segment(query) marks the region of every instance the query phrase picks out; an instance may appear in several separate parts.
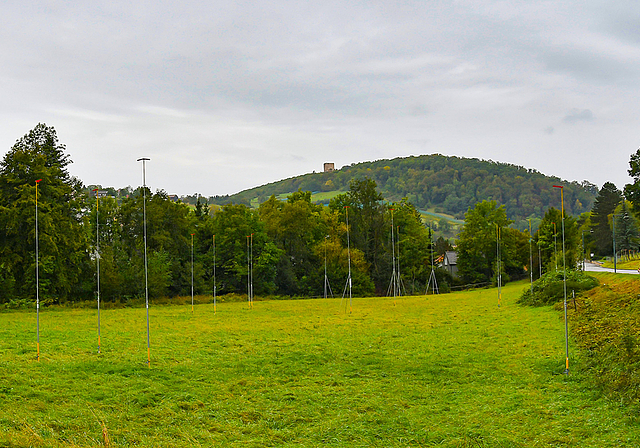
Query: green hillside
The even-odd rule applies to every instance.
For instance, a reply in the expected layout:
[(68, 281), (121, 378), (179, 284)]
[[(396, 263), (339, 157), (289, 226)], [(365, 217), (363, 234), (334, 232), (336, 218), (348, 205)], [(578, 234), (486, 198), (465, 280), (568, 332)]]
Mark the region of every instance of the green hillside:
[(542, 217), (549, 207), (560, 208), (560, 192), (552, 187), (559, 184), (564, 186), (565, 210), (570, 214), (576, 216), (591, 209), (597, 190), (596, 186), (587, 182), (567, 182), (555, 177), (546, 176), (538, 171), (510, 164), (474, 159), (444, 156), (436, 154), (352, 164), (330, 173), (311, 173), (291, 178), (243, 191), (233, 195), (212, 197), (209, 202), (220, 204), (231, 202), (255, 205), (264, 201), (273, 194), (284, 195), (300, 189), (313, 192), (317, 201), (327, 203), (332, 196), (348, 189), (349, 182), (355, 178), (369, 177), (375, 180), (380, 191), (387, 200), (397, 201), (405, 197), (419, 209), (431, 211), (438, 214), (448, 214), (459, 220), (463, 218), (468, 208), (485, 199), (493, 199), (506, 207), (508, 217), (516, 222), (517, 227), (524, 228), (526, 219), (532, 217)]

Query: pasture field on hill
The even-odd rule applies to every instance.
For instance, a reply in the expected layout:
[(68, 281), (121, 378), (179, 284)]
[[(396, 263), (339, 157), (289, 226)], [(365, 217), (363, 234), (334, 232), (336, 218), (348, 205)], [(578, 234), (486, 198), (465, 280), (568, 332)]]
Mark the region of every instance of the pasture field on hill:
[(616, 405), (596, 397), (581, 381), (579, 353), (572, 349), (572, 374), (564, 376), (564, 328), (560, 313), (550, 307), (532, 308), (514, 304), (526, 283), (503, 287), (503, 305), (498, 309), (496, 289), (398, 299), (378, 298), (354, 299), (352, 314), (345, 314), (340, 299), (255, 302), (252, 310), (244, 303), (221, 303), (215, 316), (210, 305), (197, 305), (192, 315), (190, 306), (151, 306), (151, 368), (146, 367), (146, 320), (144, 308), (102, 311), (102, 354), (96, 354), (96, 312), (84, 309), (49, 309), (41, 313), (41, 362), (35, 362), (35, 311), (0, 313), (0, 447), (135, 446), (195, 447), (200, 446), (258, 447), (266, 446), (531, 447), (615, 447), (640, 445), (640, 427)]

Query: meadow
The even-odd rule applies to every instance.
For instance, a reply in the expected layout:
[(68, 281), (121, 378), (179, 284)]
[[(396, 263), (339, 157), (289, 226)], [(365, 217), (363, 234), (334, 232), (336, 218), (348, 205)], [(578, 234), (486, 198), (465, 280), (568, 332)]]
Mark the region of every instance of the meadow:
[(144, 307), (102, 310), (102, 353), (97, 354), (96, 311), (88, 309), (48, 309), (41, 312), (41, 362), (36, 361), (35, 311), (0, 312), (0, 447), (135, 446), (246, 446), (553, 447), (614, 447), (640, 445), (640, 428), (624, 408), (593, 393), (581, 373), (581, 353), (571, 345), (571, 375), (564, 375), (564, 326), (561, 313), (551, 307), (531, 308), (514, 303), (527, 283), (505, 286), (500, 308), (496, 289), (394, 299), (384, 298), (354, 299), (352, 313), (346, 313), (340, 299), (256, 301), (251, 309), (246, 303), (219, 303), (215, 316), (211, 304), (187, 305), (151, 306), (151, 368), (146, 365), (146, 316)]

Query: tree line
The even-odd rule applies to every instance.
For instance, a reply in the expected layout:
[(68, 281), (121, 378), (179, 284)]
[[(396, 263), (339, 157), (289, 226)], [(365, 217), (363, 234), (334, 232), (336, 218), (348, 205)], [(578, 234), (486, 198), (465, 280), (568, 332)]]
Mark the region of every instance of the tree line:
[[(127, 195), (96, 197), (93, 186), (86, 187), (67, 170), (71, 160), (64, 145), (59, 142), (55, 129), (44, 124), (39, 124), (12, 147), (0, 164), (0, 302), (31, 301), (35, 296), (35, 235), (36, 181), (40, 180), (37, 186), (40, 295), (43, 302), (60, 303), (94, 298), (96, 288), (96, 267), (99, 256), (101, 299), (119, 301), (142, 296), (144, 291), (143, 199), (146, 195), (146, 210), (149, 292), (151, 297), (189, 295), (191, 290), (192, 252), (195, 294), (211, 294), (215, 285), (218, 294), (247, 292), (247, 273), (251, 262), (255, 295), (322, 296), (326, 274), (335, 295), (341, 295), (350, 269), (354, 295), (386, 294), (394, 268), (402, 272), (405, 292), (422, 292), (430, 272), (432, 244), (430, 232), (423, 224), (415, 207), (405, 199), (388, 203), (378, 191), (375, 181), (369, 178), (354, 179), (346, 192), (337, 196), (326, 206), (311, 203), (311, 192), (299, 190), (282, 202), (271, 196), (256, 209), (240, 204), (209, 205), (205, 199), (198, 198), (195, 207), (173, 200), (163, 191), (129, 190)], [(438, 272), (441, 282), (446, 282), (446, 273)]]
[[(255, 295), (321, 296), (327, 278), (334, 294), (342, 295), (350, 270), (354, 295), (388, 295), (393, 272), (401, 273), (403, 293), (422, 293), (433, 268), (443, 290), (455, 284), (495, 283), (499, 273), (505, 282), (562, 268), (562, 215), (560, 208), (548, 207), (541, 218), (531, 213), (524, 230), (509, 217), (508, 206), (490, 197), (467, 207), (464, 226), (457, 241), (459, 276), (456, 280), (430, 262), (453, 245), (442, 237), (434, 241), (431, 231), (423, 223), (417, 209), (407, 197), (394, 201), (386, 200), (372, 177), (352, 177), (346, 190), (324, 205), (311, 202), (311, 192), (299, 189), (282, 201), (271, 195), (254, 208), (242, 203), (212, 204), (197, 195), (194, 207), (169, 197), (166, 192), (137, 189), (108, 189), (105, 198), (91, 193), (97, 186), (85, 186), (67, 171), (71, 160), (53, 128), (40, 123), (12, 147), (0, 164), (0, 303), (29, 302), (35, 297), (35, 258), (34, 254), (36, 186), (38, 182), (40, 292), (44, 303), (92, 299), (96, 292), (96, 268), (99, 257), (101, 298), (119, 302), (144, 295), (143, 199), (146, 195), (149, 290), (151, 297), (190, 295), (193, 280), (195, 294), (228, 293), (247, 294), (248, 274), (252, 271)], [(640, 154), (634, 155), (630, 172), (636, 183), (626, 186), (624, 194), (609, 182), (598, 192), (592, 210), (573, 218), (565, 206), (564, 227), (565, 258), (568, 269), (576, 268), (584, 253), (610, 254), (614, 229), (619, 251), (638, 250), (637, 212), (640, 208)]]
[[(592, 257), (596, 259), (614, 258), (618, 259), (637, 255), (640, 248), (640, 149), (630, 156), (628, 173), (634, 180), (620, 191), (612, 182), (606, 182), (597, 193), (591, 210), (581, 213), (577, 218), (568, 213), (565, 203), (564, 223), (561, 208), (549, 207), (541, 219), (532, 215), (529, 219), (529, 229), (518, 231), (513, 226), (513, 221), (507, 218), (506, 207), (495, 201), (485, 200), (470, 208), (465, 215), (465, 224), (457, 242), (460, 278), (467, 283), (496, 282), (499, 265), (504, 280), (522, 277), (532, 273), (535, 280), (546, 272), (561, 271), (566, 263), (567, 270), (581, 269), (583, 259)], [(564, 224), (564, 256), (562, 225)], [(501, 263), (498, 263), (498, 254), (501, 254)]]

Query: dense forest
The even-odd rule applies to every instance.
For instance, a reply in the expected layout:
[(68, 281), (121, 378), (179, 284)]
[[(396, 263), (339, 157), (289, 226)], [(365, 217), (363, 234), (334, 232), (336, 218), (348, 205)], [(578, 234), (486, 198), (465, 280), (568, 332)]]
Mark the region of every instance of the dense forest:
[(249, 204), (256, 199), (259, 204), (270, 196), (301, 190), (315, 192), (346, 191), (351, 180), (355, 178), (369, 178), (375, 181), (382, 195), (390, 201), (398, 201), (405, 197), (420, 210), (432, 209), (436, 212), (450, 214), (461, 220), (469, 208), (484, 200), (494, 200), (499, 205), (505, 205), (507, 217), (514, 222), (516, 227), (523, 230), (527, 227), (526, 219), (534, 217), (540, 220), (549, 207), (561, 208), (559, 195), (552, 185), (564, 184), (565, 210), (570, 215), (577, 216), (590, 210), (598, 190), (597, 186), (585, 181), (581, 183), (563, 181), (556, 177), (549, 177), (535, 170), (509, 164), (467, 158), (451, 157), (436, 154), (360, 163), (347, 166), (333, 172), (312, 173), (268, 184), (228, 196), (209, 197), (209, 202), (222, 205), (229, 202)]
[[(37, 290), (44, 304), (91, 299), (96, 293), (98, 263), (103, 300), (124, 301), (144, 295), (144, 253), (148, 251), (149, 295), (155, 297), (200, 294), (250, 294), (312, 297), (321, 295), (329, 282), (338, 296), (347, 292), (347, 285), (355, 295), (424, 293), (433, 268), (443, 291), (452, 286), (495, 282), (500, 275), (506, 281), (559, 269), (560, 229), (565, 228), (567, 268), (577, 268), (583, 253), (610, 254), (613, 236), (620, 254), (639, 249), (637, 216), (640, 204), (640, 150), (631, 160), (634, 184), (626, 186), (624, 193), (608, 182), (599, 192), (592, 184), (564, 184), (564, 209), (575, 215), (562, 217), (559, 189), (553, 187), (559, 180), (512, 165), (468, 159), (427, 156), (354, 165), (332, 173), (307, 175), (248, 191), (242, 196), (219, 198), (220, 206), (196, 195), (194, 207), (160, 190), (86, 186), (67, 171), (72, 160), (52, 127), (40, 124), (16, 142), (0, 162), (0, 303), (18, 305), (32, 303)], [(434, 236), (412, 199), (421, 207), (468, 206), (455, 214), (465, 222), (456, 242)], [(438, 267), (438, 257), (456, 244), (458, 248), (459, 277), (454, 278)], [(326, 205), (312, 202), (312, 191), (333, 189)], [(147, 250), (144, 245), (144, 210), (146, 210)], [(274, 194), (295, 190), (283, 198)], [(519, 216), (525, 228), (515, 221)]]

